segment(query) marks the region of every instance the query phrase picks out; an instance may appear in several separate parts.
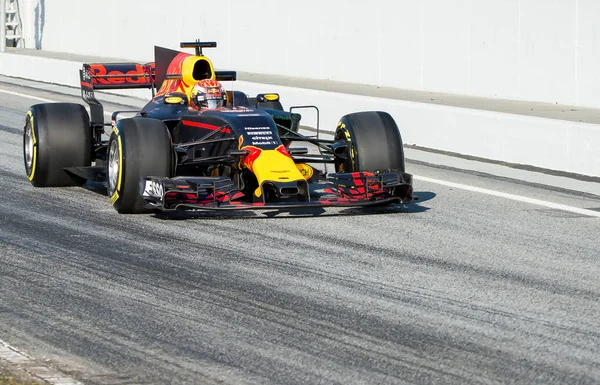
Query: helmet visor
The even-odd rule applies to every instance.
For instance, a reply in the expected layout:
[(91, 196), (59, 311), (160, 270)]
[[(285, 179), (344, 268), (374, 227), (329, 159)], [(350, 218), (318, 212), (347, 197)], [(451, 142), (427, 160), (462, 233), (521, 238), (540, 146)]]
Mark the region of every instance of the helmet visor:
[(207, 99), (205, 103), (207, 108), (213, 109), (223, 107), (223, 99), (219, 98), (215, 99)]
[(208, 99), (207, 101), (206, 99), (206, 104), (207, 108), (211, 109), (215, 109), (221, 107), (222, 105), (222, 100), (220, 99)]

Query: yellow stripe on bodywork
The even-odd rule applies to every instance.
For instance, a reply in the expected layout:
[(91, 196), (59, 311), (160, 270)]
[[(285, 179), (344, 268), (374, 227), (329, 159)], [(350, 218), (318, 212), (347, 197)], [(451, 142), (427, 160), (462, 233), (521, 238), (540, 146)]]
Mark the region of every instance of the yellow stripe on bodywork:
[(37, 161), (37, 139), (35, 134), (34, 123), (34, 119), (31, 110), (27, 111), (28, 112), (26, 113), (29, 118), (31, 127), (31, 131), (33, 142), (33, 155), (32, 153), (33, 158), (32, 162), (31, 173), (28, 177), (29, 181), (31, 181), (34, 179)]

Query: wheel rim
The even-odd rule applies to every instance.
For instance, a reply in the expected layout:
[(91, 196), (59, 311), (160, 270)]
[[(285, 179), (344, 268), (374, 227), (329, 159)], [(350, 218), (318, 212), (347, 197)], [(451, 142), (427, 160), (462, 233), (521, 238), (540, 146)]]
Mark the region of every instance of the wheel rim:
[(25, 144), (24, 142), (25, 161), (28, 173), (30, 174), (33, 166), (34, 152), (33, 128), (29, 122), (25, 131)]
[(107, 187), (109, 196), (112, 196), (117, 189), (117, 185), (118, 181), (120, 165), (120, 157), (119, 148), (116, 140), (112, 140), (109, 147), (107, 165)]

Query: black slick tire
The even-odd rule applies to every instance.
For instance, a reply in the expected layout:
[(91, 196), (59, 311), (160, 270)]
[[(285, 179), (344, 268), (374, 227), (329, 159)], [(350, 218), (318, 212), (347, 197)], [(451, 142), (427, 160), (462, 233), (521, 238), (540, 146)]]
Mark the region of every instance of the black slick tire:
[(345, 115), (340, 119), (335, 132), (335, 140), (350, 141), (346, 159), (336, 163), (336, 172), (351, 172), (364, 171), (373, 172), (379, 170), (396, 170), (405, 172), (405, 163), (403, 145), (400, 132), (396, 123), (389, 113), (378, 111), (367, 111)]
[(166, 177), (171, 177), (174, 169), (174, 154), (170, 134), (166, 125), (161, 120), (142, 118), (121, 119), (112, 130), (108, 144), (106, 168), (107, 188), (108, 195), (114, 208), (120, 213), (136, 214), (147, 213), (153, 211), (144, 207), (144, 202), (140, 190), (140, 179), (147, 176)]
[(93, 136), (88, 113), (82, 105), (71, 103), (45, 103), (31, 106), (26, 115), (23, 137), (23, 145), (24, 163), (27, 177), (35, 187), (59, 187), (80, 185), (86, 181), (72, 176), (63, 169), (70, 167), (79, 167), (91, 165), (92, 158)]

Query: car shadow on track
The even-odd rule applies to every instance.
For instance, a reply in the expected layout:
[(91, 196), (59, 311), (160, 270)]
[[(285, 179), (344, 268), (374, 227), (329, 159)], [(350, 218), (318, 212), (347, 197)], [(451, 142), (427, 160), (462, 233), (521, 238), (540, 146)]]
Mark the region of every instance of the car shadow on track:
[(280, 219), (289, 218), (353, 216), (362, 215), (401, 214), (413, 214), (427, 211), (431, 209), (420, 204), (434, 198), (436, 194), (432, 192), (414, 192), (415, 200), (408, 204), (393, 204), (384, 206), (366, 207), (336, 208), (304, 208), (280, 210), (251, 210), (229, 211), (208, 210), (198, 211), (187, 211), (183, 210), (175, 212), (166, 213), (160, 212), (154, 214), (154, 217), (163, 220), (178, 220), (201, 219), (219, 220), (226, 219), (263, 219), (276, 218)]

